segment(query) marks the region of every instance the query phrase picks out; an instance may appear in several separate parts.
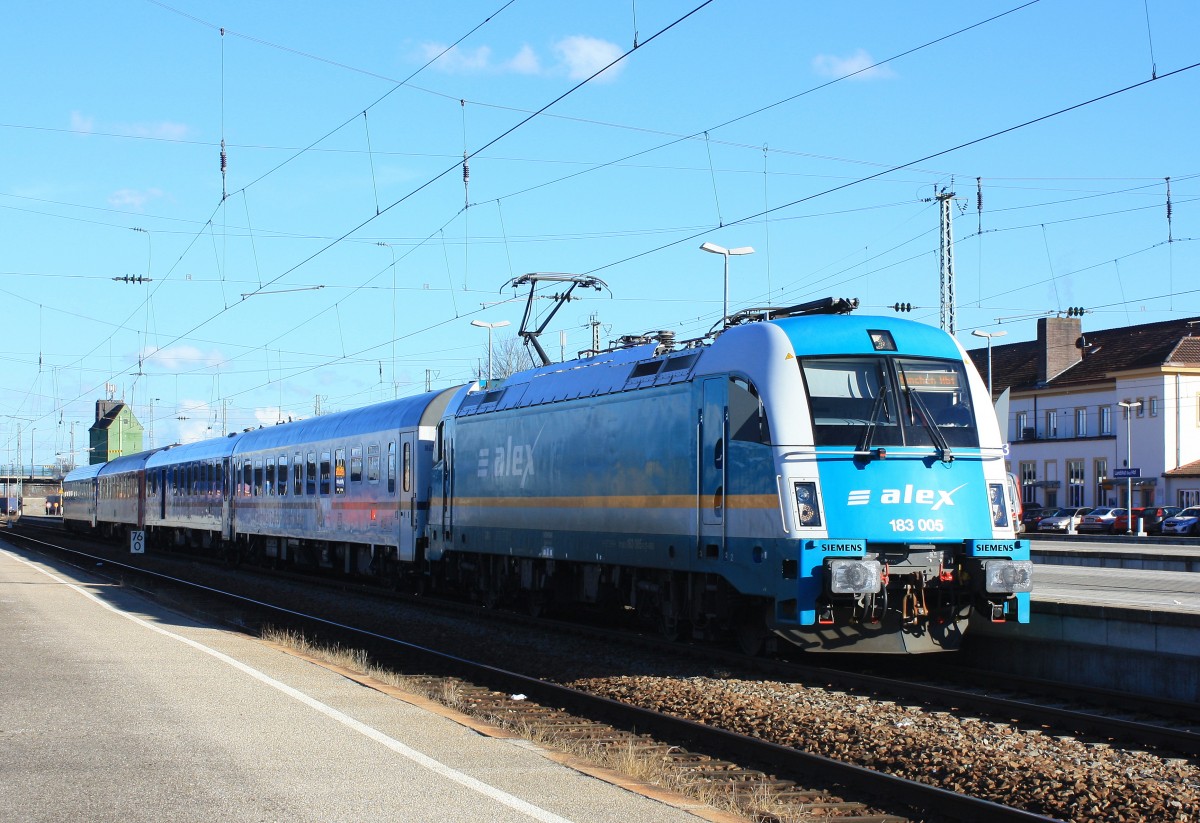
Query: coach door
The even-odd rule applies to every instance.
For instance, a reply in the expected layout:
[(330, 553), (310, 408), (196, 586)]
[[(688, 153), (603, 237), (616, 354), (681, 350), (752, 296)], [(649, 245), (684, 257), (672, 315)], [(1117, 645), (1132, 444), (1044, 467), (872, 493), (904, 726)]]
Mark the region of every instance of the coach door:
[(416, 448), (415, 431), (407, 431), (400, 434), (399, 475), (399, 536), (398, 557), (401, 562), (410, 562), (414, 561), (417, 533), (419, 526), (416, 487), (414, 480), (415, 472)]
[(718, 559), (723, 555), (725, 520), (726, 460), (726, 381), (723, 377), (704, 380), (703, 384), (699, 426), (699, 535), (698, 556), (702, 559)]

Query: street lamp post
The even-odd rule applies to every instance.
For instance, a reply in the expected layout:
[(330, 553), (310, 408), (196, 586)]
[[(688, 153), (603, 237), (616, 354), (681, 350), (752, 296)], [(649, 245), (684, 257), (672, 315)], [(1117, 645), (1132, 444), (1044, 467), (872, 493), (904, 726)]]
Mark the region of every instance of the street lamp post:
[(510, 321), (499, 321), (492, 323), (476, 320), (472, 320), (471, 325), (488, 329), (488, 382), (489, 388), (491, 383), (493, 375), (493, 362), (492, 333), (493, 329), (503, 327), (510, 325)]
[(1008, 332), (1003, 330), (991, 333), (980, 331), (982, 330), (973, 330), (971, 335), (987, 339), (987, 353), (988, 375), (987, 382), (989, 393), (989, 397), (993, 397), (992, 360), (992, 338), (1005, 336)]
[[(1119, 401), (1118, 405), (1126, 409), (1127, 427), (1127, 451), (1126, 470), (1131, 469), (1131, 427), (1134, 409), (1142, 406), (1141, 401)], [(1132, 534), (1132, 473), (1127, 471), (1127, 534)]]
[(701, 250), (712, 253), (721, 254), (724, 258), (724, 291), (722, 325), (724, 327), (728, 317), (729, 287), (729, 256), (734, 255), (746, 255), (754, 253), (754, 249), (748, 246), (728, 249), (710, 242), (705, 242), (700, 246)]

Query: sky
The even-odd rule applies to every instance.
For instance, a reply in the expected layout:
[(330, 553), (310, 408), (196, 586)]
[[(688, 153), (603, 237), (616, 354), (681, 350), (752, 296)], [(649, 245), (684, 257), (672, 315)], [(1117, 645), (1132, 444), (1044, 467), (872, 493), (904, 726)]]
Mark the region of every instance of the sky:
[[(729, 309), (790, 305), (827, 296), (859, 298), (861, 314), (894, 314), (942, 325), (939, 195), (951, 195), (955, 334), (969, 350), (984, 342), (971, 331), (1006, 332), (996, 344), (1033, 339), (1037, 318), (1082, 307), (1084, 331), (1200, 315), (1200, 6), (1192, 0), (811, 3), (779, 0), (461, 0), (437, 3), (181, 0), (20, 3), (6, 14), (0, 165), (0, 293), (7, 307), (0, 389), (0, 464), (83, 463), (97, 399), (126, 401), (147, 428), (146, 446), (191, 441), (467, 383), (487, 370), (488, 331), (470, 324), (510, 322), (492, 332), (497, 348), (520, 327), (529, 288), (510, 284), (530, 272), (598, 277), (601, 288), (579, 288), (548, 322), (540, 343), (557, 360), (628, 335), (667, 329), (684, 341), (706, 335), (722, 314), (725, 260), (700, 243), (755, 249), (729, 259)], [(552, 283), (532, 303), (535, 326), (554, 308)]]

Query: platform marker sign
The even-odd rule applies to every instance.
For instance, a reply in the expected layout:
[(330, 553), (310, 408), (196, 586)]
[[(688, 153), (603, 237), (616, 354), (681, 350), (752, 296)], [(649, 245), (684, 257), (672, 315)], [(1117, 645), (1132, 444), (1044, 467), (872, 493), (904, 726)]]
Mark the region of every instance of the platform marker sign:
[(1140, 467), (1134, 467), (1132, 468), (1115, 468), (1113, 471), (1113, 478), (1140, 478)]
[(133, 530), (130, 534), (130, 549), (132, 554), (140, 554), (144, 553), (145, 547), (145, 532), (142, 530)]

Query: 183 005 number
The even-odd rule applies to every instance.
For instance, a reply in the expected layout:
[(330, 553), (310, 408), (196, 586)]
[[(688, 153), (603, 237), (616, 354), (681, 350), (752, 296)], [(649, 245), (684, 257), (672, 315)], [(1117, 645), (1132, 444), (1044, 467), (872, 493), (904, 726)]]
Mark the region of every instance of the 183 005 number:
[(890, 526), (894, 532), (912, 532), (912, 531), (941, 533), (944, 529), (944, 525), (942, 519), (930, 518), (923, 518), (914, 520), (907, 518), (897, 518), (889, 521)]

